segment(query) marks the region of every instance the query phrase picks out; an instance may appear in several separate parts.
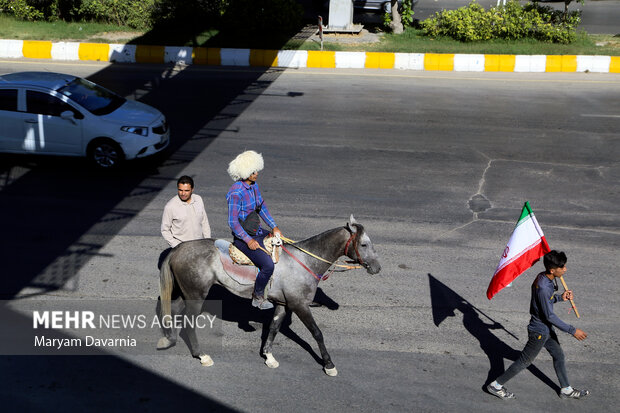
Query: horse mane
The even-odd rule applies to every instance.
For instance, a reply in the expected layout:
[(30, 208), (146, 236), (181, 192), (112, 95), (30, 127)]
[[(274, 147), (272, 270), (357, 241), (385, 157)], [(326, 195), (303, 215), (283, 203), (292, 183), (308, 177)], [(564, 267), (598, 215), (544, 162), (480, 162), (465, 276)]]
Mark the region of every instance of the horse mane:
[[(317, 240), (321, 240), (327, 237), (333, 233), (341, 232), (344, 228), (348, 233), (349, 231), (346, 226), (342, 226), (330, 229), (318, 234), (297, 242), (299, 244), (307, 245), (315, 243)], [(353, 226), (355, 227), (358, 234), (364, 234), (364, 226), (358, 223), (354, 223)]]
[(346, 227), (336, 227), (338, 228), (333, 228), (322, 232), (318, 234), (314, 235), (302, 240), (297, 242), (298, 243), (311, 243), (316, 240), (318, 239), (322, 239), (326, 236), (330, 235), (331, 233), (335, 233), (345, 228)]

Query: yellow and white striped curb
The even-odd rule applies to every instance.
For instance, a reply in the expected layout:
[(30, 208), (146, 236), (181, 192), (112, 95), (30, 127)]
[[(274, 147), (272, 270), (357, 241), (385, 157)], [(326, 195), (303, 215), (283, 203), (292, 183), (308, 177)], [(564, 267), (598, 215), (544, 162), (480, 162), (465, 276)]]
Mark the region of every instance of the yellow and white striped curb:
[(0, 39), (0, 58), (28, 58), (62, 60), (100, 61), (136, 63), (163, 63), (229, 66), (281, 67), (288, 68), (339, 68), (360, 69), (364, 68), (439, 71), (510, 72), (579, 72), (620, 73), (620, 56), (554, 55), (439, 54), (431, 53), (401, 53), (276, 50), (159, 46), (120, 44), (10, 40)]

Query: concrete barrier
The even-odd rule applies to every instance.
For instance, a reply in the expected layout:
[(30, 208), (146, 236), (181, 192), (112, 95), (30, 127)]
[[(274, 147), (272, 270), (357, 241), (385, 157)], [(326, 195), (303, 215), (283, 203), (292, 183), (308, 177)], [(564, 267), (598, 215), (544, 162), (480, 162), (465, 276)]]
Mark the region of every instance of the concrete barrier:
[(23, 51), (23, 40), (0, 40), (0, 56), (7, 58), (24, 58)]
[(546, 68), (546, 55), (515, 55), (515, 61), (514, 72), (545, 72)]
[(164, 50), (164, 63), (170, 63), (190, 65), (193, 64), (193, 51), (191, 47), (177, 47), (167, 46)]
[(424, 65), (425, 55), (421, 53), (394, 53), (394, 69), (407, 70), (424, 70)]
[(79, 60), (79, 51), (80, 43), (74, 42), (59, 42), (57, 43), (52, 43), (51, 54), (51, 58), (55, 60)]
[(602, 72), (600, 73), (608, 72), (610, 67), (611, 61), (611, 56), (589, 56), (577, 55), (577, 66), (576, 70), (579, 72)]
[(307, 66), (308, 52), (304, 50), (284, 50), (278, 52), (278, 66), (288, 68), (302, 68)]
[(220, 51), (221, 65), (226, 66), (250, 66), (250, 49), (231, 49), (222, 48)]
[(485, 67), (485, 60), (484, 55), (480, 54), (454, 54), (454, 71), (469, 71), (480, 72), (484, 71)]
[(297, 50), (274, 50), (161, 46), (64, 42), (0, 39), (0, 58), (20, 58), (47, 59), (67, 61), (105, 61), (125, 63), (157, 63), (190, 65), (194, 64), (207, 65), (298, 68), (387, 69), (426, 71), (493, 72), (575, 72), (620, 73), (620, 56), (532, 55), (464, 54), (358, 52), (313, 51)]
[(46, 41), (35, 41), (25, 40), (23, 43), (22, 53), (23, 51), (23, 57), (29, 58), (40, 59), (52, 59), (52, 42)]
[(101, 61), (109, 61), (110, 55), (110, 44), (90, 43), (81, 43), (78, 52), (78, 60)]
[(136, 62), (136, 45), (114, 44), (110, 44), (109, 52), (109, 56), (108, 60), (112, 62), (123, 63), (131, 63)]
[(335, 52), (335, 67), (340, 68), (361, 69), (365, 67), (366, 56), (366, 52)]

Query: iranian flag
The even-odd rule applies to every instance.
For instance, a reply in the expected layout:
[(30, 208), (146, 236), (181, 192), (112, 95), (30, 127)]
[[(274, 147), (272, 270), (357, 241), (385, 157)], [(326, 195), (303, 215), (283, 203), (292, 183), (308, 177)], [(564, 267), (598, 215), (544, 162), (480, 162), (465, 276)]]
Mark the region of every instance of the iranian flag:
[(531, 210), (529, 203), (525, 202), (522, 212), (508, 243), (503, 253), (497, 268), (487, 290), (487, 296), (489, 300), (498, 292), (510, 283), (539, 260), (543, 256), (550, 251), (550, 249), (542, 230)]

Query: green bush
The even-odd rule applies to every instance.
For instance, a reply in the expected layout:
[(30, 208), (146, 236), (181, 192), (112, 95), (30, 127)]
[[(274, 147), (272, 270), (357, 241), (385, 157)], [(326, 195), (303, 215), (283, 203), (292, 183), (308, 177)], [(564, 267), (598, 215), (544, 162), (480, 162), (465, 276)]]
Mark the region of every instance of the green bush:
[(28, 0), (0, 0), (0, 8), (6, 13), (11, 14), (18, 18), (18, 19), (30, 21), (36, 21), (45, 20), (45, 16), (43, 12), (39, 10), (35, 7), (29, 4)]
[(151, 14), (154, 7), (155, 0), (81, 0), (81, 4), (78, 10), (80, 17), (84, 19), (116, 24), (122, 26), (128, 26), (137, 29), (146, 30), (152, 27)]
[(297, 0), (0, 0), (0, 10), (23, 20), (88, 20), (130, 27), (141, 30), (147, 30), (156, 25), (173, 25), (185, 27), (192, 25), (205, 26), (226, 26), (242, 34), (262, 32), (275, 33), (289, 33), (300, 28), (303, 16), (303, 9)]
[(67, 20), (90, 20), (132, 27), (139, 29), (148, 29), (151, 25), (151, 14), (155, 0), (0, 0), (0, 8), (4, 12), (13, 15), (19, 19), (31, 21), (47, 20), (52, 21), (60, 19)]
[(52, 21), (57, 20), (59, 17), (58, 0), (27, 0), (28, 5), (40, 12), (45, 20)]
[(480, 5), (474, 1), (467, 6), (454, 10), (444, 10), (425, 20), (421, 24), (424, 34), (433, 37), (449, 37), (464, 42), (482, 41), (496, 39), (515, 40), (529, 38), (547, 42), (568, 44), (576, 40), (576, 28), (580, 21), (581, 11), (575, 11), (568, 13), (554, 10), (547, 6), (542, 6), (537, 3), (529, 3), (523, 6), (519, 2), (512, 0), (504, 6), (492, 7), (487, 11)]
[(153, 25), (162, 24), (168, 24), (186, 26), (189, 24), (196, 24), (203, 26), (210, 24), (213, 25), (218, 23), (229, 2), (228, 0), (186, 0), (182, 1), (176, 0), (156, 0), (151, 17)]
[(7, 14), (11, 14), (21, 20), (36, 21), (44, 20), (53, 21), (60, 19), (67, 20), (71, 20), (77, 16), (79, 6), (82, 2), (79, 0), (0, 0), (0, 9)]

